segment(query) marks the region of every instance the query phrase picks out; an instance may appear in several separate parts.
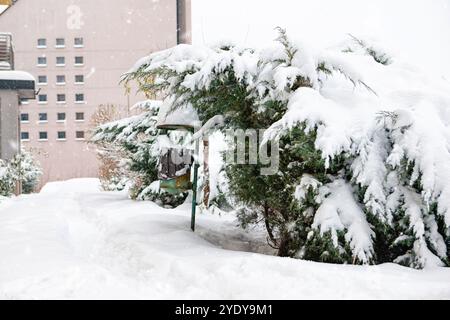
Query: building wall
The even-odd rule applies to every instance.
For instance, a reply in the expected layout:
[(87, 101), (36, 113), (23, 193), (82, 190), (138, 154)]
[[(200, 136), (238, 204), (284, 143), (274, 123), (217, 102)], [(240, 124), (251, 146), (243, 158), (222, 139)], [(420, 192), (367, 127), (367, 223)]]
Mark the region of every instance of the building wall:
[[(98, 167), (94, 147), (84, 140), (76, 139), (76, 131), (84, 131), (86, 140), (89, 136), (90, 118), (98, 106), (104, 104), (113, 104), (125, 115), (134, 103), (145, 98), (133, 88), (128, 96), (120, 83), (120, 76), (130, 68), (138, 58), (177, 44), (177, 19), (176, 0), (151, 1), (147, 0), (38, 0), (20, 0), (0, 16), (0, 31), (12, 32), (15, 52), (15, 69), (27, 71), (36, 77), (47, 75), (47, 85), (36, 84), (37, 91), (47, 95), (48, 103), (40, 104), (37, 99), (21, 106), (21, 112), (29, 114), (29, 122), (21, 124), (22, 132), (28, 132), (30, 137), (29, 141), (23, 141), (24, 146), (35, 154), (43, 167), (44, 172), (42, 186), (45, 182), (81, 177), (97, 177)], [(56, 75), (66, 75), (66, 85), (56, 85)], [(82, 37), (84, 45), (81, 49), (73, 46), (75, 37)], [(47, 57), (47, 66), (43, 67), (36, 66), (38, 57)], [(56, 38), (65, 38), (65, 48), (55, 48)], [(84, 66), (74, 66), (75, 56), (84, 56)], [(57, 94), (66, 94), (66, 103), (59, 104), (56, 100)], [(84, 84), (74, 84), (75, 75), (84, 75)], [(85, 103), (75, 103), (75, 94), (84, 94)], [(41, 37), (46, 39), (46, 48), (37, 48), (37, 42)], [(65, 66), (56, 66), (56, 57), (65, 57)], [(84, 112), (84, 121), (75, 121), (75, 112)], [(38, 113), (47, 113), (48, 122), (39, 122)], [(57, 122), (57, 113), (65, 113), (67, 119), (63, 122)], [(66, 140), (57, 140), (57, 131), (66, 132)], [(48, 140), (39, 141), (39, 132), (47, 132)]]
[(9, 90), (0, 90), (0, 159), (9, 160), (18, 152), (19, 146), (19, 141), (18, 137), (19, 125), (18, 118), (19, 114), (18, 101), (18, 96), (17, 91)]
[(191, 11), (192, 13), (191, 4), (191, 0), (178, 0), (178, 18), (177, 16), (178, 21), (179, 37), (178, 39), (179, 43), (192, 43), (192, 18)]

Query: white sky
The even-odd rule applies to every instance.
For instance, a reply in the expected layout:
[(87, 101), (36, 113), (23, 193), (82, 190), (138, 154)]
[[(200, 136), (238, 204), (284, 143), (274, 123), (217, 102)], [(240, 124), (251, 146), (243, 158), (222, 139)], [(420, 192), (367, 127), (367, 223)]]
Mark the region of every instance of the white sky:
[(274, 27), (279, 26), (287, 29), (290, 36), (316, 48), (327, 46), (343, 40), (347, 33), (375, 37), (397, 54), (432, 71), (450, 78), (450, 0), (335, 0), (192, 0), (193, 12), (193, 44), (212, 44), (222, 40), (228, 40), (249, 46), (262, 46), (276, 37)]
[[(286, 28), (291, 38), (298, 39), (314, 48), (321, 48), (343, 40), (347, 33), (375, 37), (398, 55), (439, 75), (444, 75), (450, 82), (450, 0), (192, 0), (193, 44), (212, 44), (221, 41), (231, 41), (248, 46), (263, 46), (276, 37), (275, 26)], [(4, 6), (0, 6), (0, 12), (4, 11)]]

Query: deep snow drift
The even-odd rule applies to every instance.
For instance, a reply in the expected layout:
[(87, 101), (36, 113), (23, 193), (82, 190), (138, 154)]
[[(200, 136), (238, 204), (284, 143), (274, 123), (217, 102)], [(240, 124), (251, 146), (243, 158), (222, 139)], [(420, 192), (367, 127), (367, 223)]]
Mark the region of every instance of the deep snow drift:
[(248, 236), (234, 226), (233, 218), (198, 214), (198, 233), (189, 232), (189, 208), (183, 207), (173, 210), (163, 209), (150, 202), (135, 202), (127, 199), (124, 193), (99, 191), (99, 182), (94, 179), (80, 179), (46, 185), (41, 194), (23, 196), (0, 202), (0, 299), (52, 298), (65, 299), (129, 298), (134, 299), (295, 299), (342, 299), (355, 298), (394, 299), (433, 298), (450, 299), (450, 268), (425, 269), (420, 271), (391, 264), (376, 266), (332, 265), (222, 249), (265, 251), (260, 232)]

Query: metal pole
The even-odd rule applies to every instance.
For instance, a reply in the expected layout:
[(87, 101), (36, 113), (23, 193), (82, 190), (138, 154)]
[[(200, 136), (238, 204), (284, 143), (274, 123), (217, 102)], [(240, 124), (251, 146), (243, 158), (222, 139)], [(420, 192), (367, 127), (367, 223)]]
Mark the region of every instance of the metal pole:
[(197, 198), (197, 180), (199, 164), (195, 164), (194, 167), (194, 174), (193, 189), (192, 204), (191, 223), (191, 229), (194, 233), (195, 231), (195, 218), (197, 202), (196, 200)]
[(193, 188), (192, 201), (191, 222), (191, 229), (194, 233), (195, 231), (195, 218), (197, 202), (197, 185), (198, 173), (199, 165), (198, 161), (199, 151), (199, 141), (198, 138), (195, 142), (194, 163), (194, 168), (193, 185), (192, 183)]
[[(22, 194), (23, 189), (22, 186), (22, 160), (21, 137), (21, 126), (20, 115), (19, 113), (18, 122), (18, 154), (19, 164), (18, 162), (19, 170), (19, 178), (17, 184), (17, 196)], [(21, 110), (20, 105), (21, 103), (19, 98), (19, 110)]]

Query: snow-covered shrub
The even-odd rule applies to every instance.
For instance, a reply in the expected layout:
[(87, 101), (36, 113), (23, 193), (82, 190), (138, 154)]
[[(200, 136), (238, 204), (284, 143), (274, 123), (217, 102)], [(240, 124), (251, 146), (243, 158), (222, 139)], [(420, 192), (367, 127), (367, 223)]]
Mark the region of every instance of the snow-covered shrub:
[(39, 179), (42, 174), (41, 168), (29, 152), (23, 150), (18, 154), (16, 155), (8, 162), (0, 160), (0, 195), (7, 197), (12, 195), (16, 189), (16, 184), (20, 181), (22, 185), (22, 192), (26, 194), (34, 192), (39, 180)]
[(25, 150), (23, 150), (18, 154), (11, 160), (9, 164), (10, 172), (12, 172), (15, 181), (21, 181), (22, 185), (22, 193), (28, 194), (34, 192), (37, 185), (42, 174), (42, 170), (40, 166), (33, 157), (31, 153)]
[(7, 163), (4, 161), (0, 159), (0, 196), (7, 197), (11, 196), (13, 194), (15, 186), (15, 181), (13, 177), (13, 175)]
[[(120, 191), (124, 189), (126, 183), (125, 172), (123, 172), (123, 166), (121, 165), (121, 161), (125, 156), (119, 147), (114, 142), (105, 140), (99, 140), (96, 145), (97, 147), (96, 151), (99, 162), (99, 168), (98, 175), (103, 190), (108, 191)], [(95, 129), (104, 124), (109, 123), (124, 117), (122, 116), (119, 108), (111, 104), (107, 104), (105, 105), (100, 105), (90, 119), (90, 126)]]
[(185, 193), (171, 194), (160, 188), (160, 183), (157, 179), (151, 183), (144, 188), (143, 185), (138, 185), (141, 183), (139, 179), (137, 179), (130, 189), (130, 194), (132, 198), (139, 200), (143, 200), (152, 201), (159, 205), (163, 207), (171, 208), (176, 207), (184, 203), (188, 194)]
[(109, 179), (105, 180), (105, 189), (113, 190), (122, 189), (129, 184), (129, 194), (132, 199), (143, 200), (151, 200), (163, 206), (174, 207), (182, 203), (187, 195), (185, 193), (173, 195), (168, 193), (161, 189), (155, 187), (155, 183), (158, 182), (158, 163), (160, 151), (160, 147), (158, 143), (158, 137), (161, 133), (156, 127), (158, 113), (160, 105), (159, 101), (148, 100), (137, 104), (134, 108), (138, 108), (142, 110), (140, 114), (101, 125), (95, 129), (91, 141), (99, 147), (98, 152), (108, 152), (108, 158), (114, 160), (114, 172), (108, 173)]
[(280, 166), (277, 174), (266, 176), (260, 175), (261, 164), (252, 165), (226, 164), (229, 195), (242, 225), (265, 222), (270, 243), (277, 248), (279, 255), (322, 261), (349, 263), (369, 263), (396, 262), (413, 267), (449, 264), (448, 243), (450, 232), (450, 176), (449, 127), (450, 87), (447, 82), (430, 78), (398, 59), (390, 56), (380, 46), (352, 37), (345, 48), (333, 48), (317, 54), (309, 54), (307, 48), (291, 43), (283, 29), (272, 47), (260, 50), (235, 47), (207, 48), (184, 45), (153, 54), (140, 60), (126, 77), (126, 81), (137, 80), (142, 91), (165, 96), (166, 103), (170, 103), (174, 112), (188, 103), (194, 107), (204, 122), (218, 115), (223, 115), (225, 128), (268, 129), (260, 146), (276, 139), (280, 142)]

